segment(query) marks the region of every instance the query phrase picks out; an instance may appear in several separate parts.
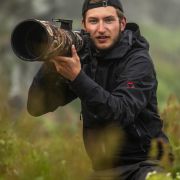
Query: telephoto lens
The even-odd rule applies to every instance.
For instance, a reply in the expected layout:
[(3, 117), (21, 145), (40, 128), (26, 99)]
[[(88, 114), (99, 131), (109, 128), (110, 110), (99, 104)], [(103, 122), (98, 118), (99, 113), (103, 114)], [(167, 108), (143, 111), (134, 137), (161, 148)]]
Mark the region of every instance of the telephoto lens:
[(18, 24), (14, 29), (11, 36), (11, 45), (13, 50), (16, 55), (16, 56), (25, 61), (46, 61), (52, 57), (56, 56), (57, 55), (67, 56), (71, 56), (71, 50), (72, 44), (74, 44), (76, 48), (77, 51), (80, 51), (83, 46), (83, 38), (80, 33), (81, 32), (76, 31), (72, 31), (66, 30), (56, 26), (52, 23), (49, 21), (45, 21), (34, 19), (28, 19)]

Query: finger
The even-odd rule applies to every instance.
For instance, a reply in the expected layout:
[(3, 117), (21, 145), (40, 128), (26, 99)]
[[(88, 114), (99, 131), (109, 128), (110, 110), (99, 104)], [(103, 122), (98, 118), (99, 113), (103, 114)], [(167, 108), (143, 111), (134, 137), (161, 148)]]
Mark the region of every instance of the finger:
[(55, 60), (51, 58), (51, 59), (48, 60), (48, 61), (53, 63), (54, 61)]
[(75, 57), (77, 60), (79, 57), (76, 50), (75, 45), (72, 45), (72, 57)]
[(54, 60), (58, 62), (65, 62), (69, 60), (69, 57), (60, 56), (56, 56), (55, 58), (54, 56)]

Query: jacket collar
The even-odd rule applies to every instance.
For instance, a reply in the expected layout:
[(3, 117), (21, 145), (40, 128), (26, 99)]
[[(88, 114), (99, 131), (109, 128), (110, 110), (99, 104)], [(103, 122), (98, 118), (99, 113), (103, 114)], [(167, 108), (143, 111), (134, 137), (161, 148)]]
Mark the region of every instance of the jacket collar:
[(119, 40), (112, 48), (106, 51), (98, 52), (100, 53), (95, 53), (96, 58), (99, 60), (104, 60), (119, 59), (123, 58), (127, 53), (130, 49), (135, 48), (141, 48), (149, 50), (149, 45), (145, 38), (142, 36), (141, 35), (140, 30), (138, 25), (134, 23), (127, 23), (125, 30), (123, 31)]

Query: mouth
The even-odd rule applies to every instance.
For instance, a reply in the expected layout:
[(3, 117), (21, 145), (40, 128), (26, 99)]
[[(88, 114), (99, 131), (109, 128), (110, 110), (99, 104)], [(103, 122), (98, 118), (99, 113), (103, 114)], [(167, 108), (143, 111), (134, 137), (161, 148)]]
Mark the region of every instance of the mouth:
[(96, 38), (99, 42), (103, 42), (102, 43), (107, 41), (110, 37), (108, 36), (103, 36), (105, 35), (101, 36), (97, 36)]

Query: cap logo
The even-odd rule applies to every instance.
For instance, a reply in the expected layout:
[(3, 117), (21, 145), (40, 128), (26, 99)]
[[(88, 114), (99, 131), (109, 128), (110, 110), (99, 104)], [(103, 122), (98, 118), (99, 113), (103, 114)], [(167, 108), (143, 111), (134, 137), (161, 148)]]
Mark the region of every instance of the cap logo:
[(108, 6), (107, 1), (102, 1), (102, 5), (103, 7), (107, 7)]
[(89, 2), (88, 6), (89, 8), (98, 7), (107, 7), (108, 5), (108, 0), (102, 0), (104, 1), (96, 2)]

